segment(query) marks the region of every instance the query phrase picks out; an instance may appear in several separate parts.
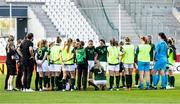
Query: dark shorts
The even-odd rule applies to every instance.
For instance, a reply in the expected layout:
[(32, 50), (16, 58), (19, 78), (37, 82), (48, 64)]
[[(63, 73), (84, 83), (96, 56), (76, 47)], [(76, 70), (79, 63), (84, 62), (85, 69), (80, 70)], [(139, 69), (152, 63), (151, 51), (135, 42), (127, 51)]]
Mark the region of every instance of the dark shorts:
[(121, 61), (119, 65), (120, 65), (119, 69), (120, 67), (120, 71), (118, 72), (122, 72), (124, 70), (124, 66), (122, 62)]
[(7, 65), (7, 71), (8, 75), (16, 75), (16, 63), (6, 63)]

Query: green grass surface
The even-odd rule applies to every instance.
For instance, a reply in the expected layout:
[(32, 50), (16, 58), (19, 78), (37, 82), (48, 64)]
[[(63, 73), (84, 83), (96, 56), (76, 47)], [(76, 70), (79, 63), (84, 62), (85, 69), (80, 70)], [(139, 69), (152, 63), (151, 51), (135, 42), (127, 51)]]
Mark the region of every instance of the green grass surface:
[[(157, 91), (152, 90), (148, 91), (144, 90), (133, 89), (132, 91), (126, 91), (122, 89), (119, 91), (80, 91), (68, 92), (70, 91), (64, 92), (59, 91), (57, 92), (53, 91), (49, 92), (35, 92), (31, 93), (23, 92), (8, 92), (3, 90), (4, 86), (4, 82), (5, 76), (0, 76), (0, 103), (5, 104), (12, 104), (10, 103), (19, 104), (65, 104), (63, 103), (70, 104), (68, 103), (75, 104), (97, 104), (95, 103), (102, 104), (151, 104), (180, 104), (180, 75), (176, 75), (176, 89), (172, 90), (155, 90)], [(32, 80), (32, 88), (34, 85), (34, 80)]]

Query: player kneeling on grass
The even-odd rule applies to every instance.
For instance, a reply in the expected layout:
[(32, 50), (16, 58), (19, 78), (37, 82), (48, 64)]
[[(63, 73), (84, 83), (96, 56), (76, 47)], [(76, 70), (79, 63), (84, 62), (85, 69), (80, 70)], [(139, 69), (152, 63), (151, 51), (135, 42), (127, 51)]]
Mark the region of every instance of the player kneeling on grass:
[(165, 87), (168, 89), (173, 89), (174, 88), (175, 78), (173, 72), (174, 67), (176, 59), (176, 49), (174, 45), (174, 41), (173, 38), (169, 37), (168, 40), (168, 47), (169, 45), (168, 50), (168, 61), (169, 63), (167, 67), (168, 77), (169, 86)]
[(139, 47), (137, 48), (136, 53), (136, 58), (138, 62), (138, 70), (140, 74), (140, 88), (141, 90), (145, 88), (143, 86), (144, 77), (146, 77), (146, 89), (148, 90), (150, 86), (150, 55), (151, 47), (148, 43), (147, 45), (147, 41), (146, 37), (141, 37), (140, 40), (141, 40), (141, 44), (137, 46)]
[(91, 85), (95, 87), (95, 90), (99, 90), (99, 86), (98, 88), (99, 85), (101, 89), (104, 90), (105, 90), (106, 84), (106, 72), (105, 72), (103, 67), (101, 65), (99, 61), (100, 60), (96, 60), (95, 67), (94, 65), (90, 71), (93, 75), (94, 73), (94, 79), (89, 79), (88, 83), (90, 84), (88, 85)]
[(108, 58), (108, 65), (109, 63), (108, 68), (110, 77), (109, 80), (110, 85), (109, 90), (113, 91), (111, 90), (113, 90), (114, 78), (114, 74), (116, 77), (116, 88), (118, 89), (116, 89), (118, 92), (119, 88), (120, 77), (119, 68), (119, 58), (120, 54), (119, 49), (116, 45), (116, 43), (115, 39), (111, 39), (113, 40), (110, 40), (110, 46), (107, 48), (108, 52), (108, 56), (107, 54)]
[(42, 40), (39, 47), (38, 46), (37, 52), (35, 56), (35, 58), (37, 65), (37, 72), (39, 72), (39, 81), (40, 87), (39, 91), (42, 91), (42, 84), (43, 78), (45, 73), (48, 72), (48, 65), (47, 58), (48, 50), (46, 45), (47, 43), (47, 41), (43, 40)]

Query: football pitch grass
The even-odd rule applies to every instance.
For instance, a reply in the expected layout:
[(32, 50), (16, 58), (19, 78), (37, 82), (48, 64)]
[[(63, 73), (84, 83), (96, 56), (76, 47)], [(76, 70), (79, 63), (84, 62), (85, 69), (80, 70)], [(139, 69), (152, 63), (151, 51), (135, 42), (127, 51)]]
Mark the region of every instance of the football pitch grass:
[[(139, 90), (136, 88), (132, 89), (132, 91), (127, 91), (123, 89), (120, 89), (120, 91), (115, 91), (117, 90), (111, 91), (92, 91), (93, 89), (92, 87), (88, 88), (88, 91), (72, 91), (74, 92), (66, 91), (67, 92), (58, 91), (30, 92), (32, 93), (15, 91), (11, 92), (4, 91), (4, 82), (5, 76), (1, 75), (0, 76), (0, 103), (5, 104), (97, 104), (125, 104), (180, 104), (180, 75), (176, 75), (176, 88), (172, 90), (147, 90), (149, 91), (143, 90)], [(34, 78), (32, 81), (32, 87), (34, 87)]]

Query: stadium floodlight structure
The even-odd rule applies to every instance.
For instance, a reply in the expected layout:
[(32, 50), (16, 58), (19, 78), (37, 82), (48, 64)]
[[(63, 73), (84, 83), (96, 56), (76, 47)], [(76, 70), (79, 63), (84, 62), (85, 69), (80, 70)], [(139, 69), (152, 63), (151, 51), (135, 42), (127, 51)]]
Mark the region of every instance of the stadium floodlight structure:
[(122, 39), (121, 26), (121, 7), (120, 0), (119, 0), (118, 4), (119, 2), (118, 6), (119, 4), (119, 35), (118, 40), (121, 41)]
[(11, 22), (12, 18), (12, 5), (13, 4), (9, 3), (9, 14), (10, 16), (9, 17), (10, 21), (9, 19), (10, 24), (9, 22), (10, 26), (10, 30), (9, 31), (11, 35), (12, 28), (11, 25), (12, 27), (12, 20)]

